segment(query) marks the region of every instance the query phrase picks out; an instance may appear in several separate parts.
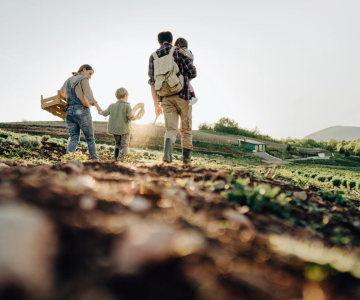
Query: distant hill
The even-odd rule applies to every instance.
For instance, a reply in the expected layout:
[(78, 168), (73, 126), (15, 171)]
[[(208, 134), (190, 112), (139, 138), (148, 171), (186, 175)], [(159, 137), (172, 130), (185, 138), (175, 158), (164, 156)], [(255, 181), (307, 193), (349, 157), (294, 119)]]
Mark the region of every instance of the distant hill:
[(347, 141), (357, 140), (360, 136), (360, 127), (340, 126), (334, 126), (316, 132), (306, 136), (305, 139), (309, 138), (313, 139), (318, 142), (321, 141), (329, 141), (330, 139), (334, 139), (338, 141), (344, 140)]

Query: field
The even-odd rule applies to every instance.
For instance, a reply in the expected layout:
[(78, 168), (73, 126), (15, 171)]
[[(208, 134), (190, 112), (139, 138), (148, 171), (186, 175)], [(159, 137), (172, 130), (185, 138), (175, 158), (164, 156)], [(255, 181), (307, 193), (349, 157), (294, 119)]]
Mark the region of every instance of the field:
[[(161, 136), (154, 133), (148, 150), (141, 149), (143, 135), (139, 133), (133, 138), (130, 154), (116, 162), (112, 162), (113, 142), (102, 130), (104, 124), (97, 124), (96, 136), (100, 162), (89, 162), (86, 144), (82, 140), (75, 155), (66, 155), (67, 136), (63, 124), (1, 125), (0, 140), (0, 299), (102, 299), (106, 300), (121, 299), (202, 299), (206, 300), (235, 299), (341, 300), (360, 299), (360, 171), (358, 167), (313, 165), (305, 162), (277, 166), (264, 164), (258, 157), (229, 143), (218, 144), (214, 140), (196, 141), (192, 167), (182, 168), (179, 145), (175, 148), (173, 164), (161, 164)], [(347, 158), (338, 156), (337, 160), (358, 163), (354, 157)]]

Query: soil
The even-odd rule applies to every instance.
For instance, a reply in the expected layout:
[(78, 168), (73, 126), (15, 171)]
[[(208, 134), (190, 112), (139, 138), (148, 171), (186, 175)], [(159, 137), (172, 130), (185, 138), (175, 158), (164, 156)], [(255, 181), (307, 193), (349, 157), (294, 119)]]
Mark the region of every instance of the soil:
[[(66, 149), (65, 147), (61, 147), (54, 143), (44, 142), (43, 141), (43, 145), (41, 149), (33, 148), (34, 149), (25, 148), (19, 145), (13, 145), (11, 151), (20, 153), (18, 158), (24, 159), (38, 157), (36, 158), (47, 159), (54, 162), (59, 162), (61, 161), (61, 157), (66, 154)], [(0, 145), (0, 156), (6, 156), (5, 153), (9, 153), (9, 147), (7, 146)]]
[[(78, 299), (82, 300), (143, 299), (153, 300), (186, 299), (223, 300), (232, 299), (313, 299), (346, 300), (360, 298), (359, 281), (345, 273), (329, 276), (320, 282), (310, 282), (304, 274), (310, 265), (295, 256), (287, 256), (271, 249), (270, 234), (285, 234), (293, 238), (322, 243), (324, 247), (331, 247), (335, 244), (328, 236), (329, 232), (322, 229), (310, 229), (287, 222), (265, 212), (256, 214), (251, 211), (240, 213), (233, 203), (224, 201), (221, 195), (228, 187), (229, 172), (198, 167), (184, 169), (176, 165), (160, 165), (149, 167), (140, 164), (132, 165), (109, 163), (90, 163), (82, 164), (73, 162), (54, 166), (8, 167), (0, 164), (0, 225), (11, 224), (11, 236), (4, 234), (0, 226), (0, 243), (8, 256), (0, 254), (0, 267), (6, 263), (6, 268), (0, 268), (0, 299), (22, 300), (27, 299)], [(302, 192), (303, 204), (332, 209), (334, 204), (318, 196), (315, 191), (304, 190), (287, 182), (264, 177), (253, 177), (249, 171), (238, 171), (231, 174), (231, 183), (240, 178), (250, 178), (250, 185), (265, 183), (278, 188), (285, 193)], [(307, 212), (300, 207), (294, 207), (291, 212), (292, 216), (309, 222), (322, 216), (317, 211)], [(349, 228), (353, 243), (346, 250), (359, 252), (360, 236)], [(359, 213), (345, 208), (335, 207), (344, 218), (359, 219)], [(329, 220), (330, 229), (341, 225), (342, 221)], [(34, 266), (32, 272), (18, 266), (19, 261), (24, 266)], [(27, 217), (16, 218), (26, 207)], [(1, 211), (6, 209), (12, 212), (3, 216)], [(35, 220), (28, 221), (31, 210)], [(37, 222), (45, 225), (36, 227)], [(11, 162), (1, 162), (10, 166)], [(28, 225), (21, 227), (22, 222)]]

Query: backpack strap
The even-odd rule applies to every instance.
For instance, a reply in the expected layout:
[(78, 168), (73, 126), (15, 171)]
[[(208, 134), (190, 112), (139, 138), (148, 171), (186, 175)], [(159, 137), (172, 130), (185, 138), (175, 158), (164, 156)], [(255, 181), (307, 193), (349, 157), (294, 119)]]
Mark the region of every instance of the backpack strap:
[(154, 59), (159, 59), (159, 58), (156, 52), (155, 51), (152, 55)]
[(171, 49), (169, 54), (172, 55), (173, 55), (176, 48), (174, 45)]

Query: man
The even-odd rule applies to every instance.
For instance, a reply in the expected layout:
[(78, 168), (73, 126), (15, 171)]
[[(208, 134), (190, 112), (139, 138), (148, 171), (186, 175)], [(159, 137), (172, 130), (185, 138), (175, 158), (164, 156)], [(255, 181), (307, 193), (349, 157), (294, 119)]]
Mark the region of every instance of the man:
[[(180, 127), (181, 143), (183, 154), (183, 160), (184, 166), (190, 166), (191, 162), (192, 146), (192, 106), (188, 104), (191, 97), (190, 86), (189, 82), (191, 78), (195, 78), (197, 74), (195, 67), (188, 58), (179, 52), (180, 48), (176, 48), (173, 54), (174, 61), (178, 66), (180, 72), (184, 79), (183, 89), (178, 93), (170, 96), (162, 97), (161, 106), (159, 105), (157, 92), (155, 89), (154, 66), (154, 56), (150, 55), (149, 66), (149, 83), (151, 86), (151, 92), (154, 104), (156, 116), (164, 112), (165, 124), (164, 149), (164, 154), (163, 161), (168, 163), (172, 162), (172, 154), (173, 146), (175, 142), (178, 129), (179, 116), (181, 120)], [(161, 47), (156, 52), (158, 59), (170, 53), (172, 47), (173, 39), (172, 33), (168, 31), (158, 33), (158, 41)]]

